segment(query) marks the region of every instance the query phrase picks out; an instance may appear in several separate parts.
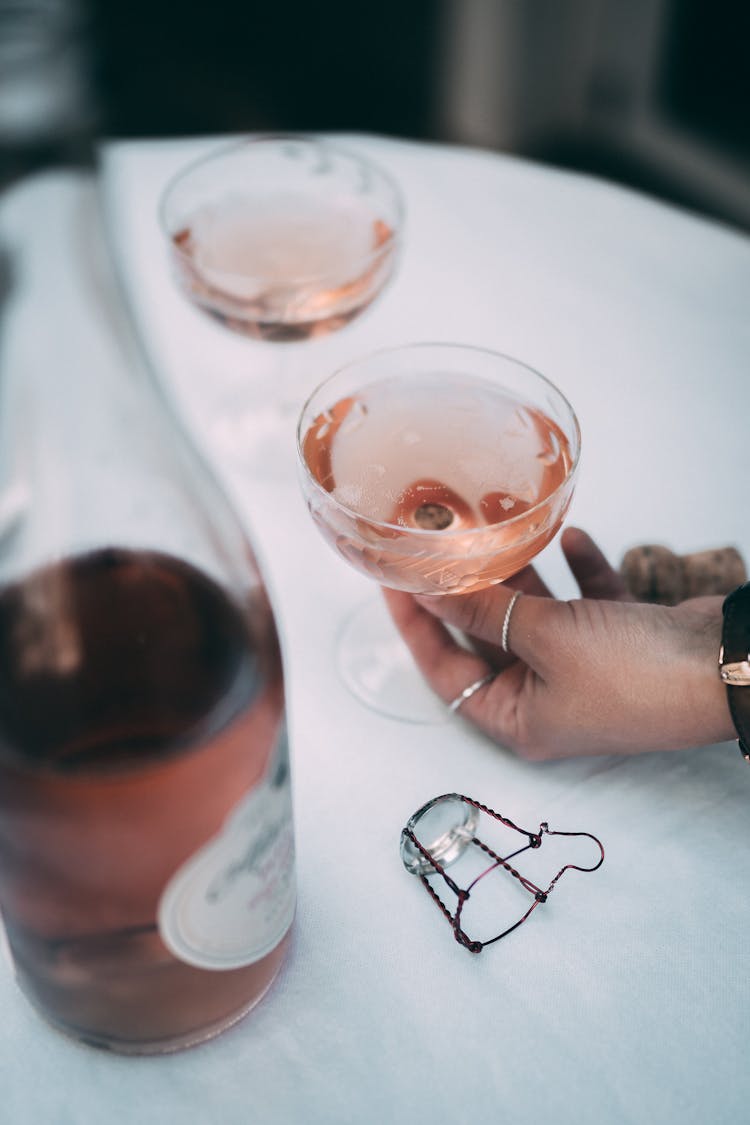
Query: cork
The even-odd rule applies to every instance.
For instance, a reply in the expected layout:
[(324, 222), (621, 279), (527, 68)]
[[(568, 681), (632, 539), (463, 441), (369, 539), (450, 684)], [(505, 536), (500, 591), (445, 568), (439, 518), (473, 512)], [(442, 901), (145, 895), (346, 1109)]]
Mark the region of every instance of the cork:
[(732, 546), (679, 555), (662, 545), (641, 545), (628, 550), (621, 561), (620, 572), (629, 591), (638, 601), (673, 605), (692, 597), (707, 595), (725, 595), (748, 579), (743, 556)]

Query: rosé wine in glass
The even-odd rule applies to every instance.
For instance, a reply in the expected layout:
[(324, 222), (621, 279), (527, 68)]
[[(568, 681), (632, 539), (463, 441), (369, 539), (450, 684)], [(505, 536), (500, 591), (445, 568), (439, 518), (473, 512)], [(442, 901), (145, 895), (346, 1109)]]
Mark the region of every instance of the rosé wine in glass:
[(378, 354), (341, 370), (314, 392), (303, 411), (299, 429), (299, 449), (306, 500), (317, 525), (334, 548), (355, 567), (387, 586), (417, 593), (463, 594), (505, 580), (525, 566), (557, 533), (572, 496), (580, 442), (576, 417), (563, 395), (542, 376), (507, 356), (450, 345), (417, 345)]
[[(298, 423), (297, 446), (302, 490), (315, 523), (334, 550), (360, 572), (389, 587), (420, 594), (465, 594), (505, 580), (527, 565), (557, 533), (570, 503), (578, 469), (580, 434), (577, 419), (565, 396), (548, 380), (528, 366), (505, 355), (473, 347), (447, 344), (415, 344), (376, 353), (341, 369), (315, 389), (303, 409)], [(408, 722), (446, 722), (446, 709), (427, 689), (379, 599), (355, 610), (340, 632), (336, 655), (339, 674), (351, 693), (379, 713)]]
[(401, 196), (388, 174), (363, 157), (315, 137), (271, 136), (254, 138), (220, 150), (188, 166), (169, 183), (161, 203), (161, 218), (178, 282), (188, 298), (231, 330), (262, 340), (283, 341), (303, 340), (338, 330), (364, 311), (388, 282), (396, 263), (402, 214)]

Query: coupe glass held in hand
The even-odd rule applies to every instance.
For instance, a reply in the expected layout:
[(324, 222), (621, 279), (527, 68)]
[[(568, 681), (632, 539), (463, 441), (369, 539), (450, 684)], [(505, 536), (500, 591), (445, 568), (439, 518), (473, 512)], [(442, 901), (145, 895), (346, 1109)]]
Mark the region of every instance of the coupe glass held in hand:
[[(330, 545), (356, 569), (386, 586), (414, 593), (461, 595), (504, 581), (526, 566), (557, 533), (572, 498), (579, 458), (580, 433), (575, 413), (563, 394), (544, 376), (510, 356), (478, 348), (447, 344), (417, 344), (380, 352), (342, 368), (318, 387), (303, 408), (298, 427), (298, 452), (303, 492), (314, 521)], [(418, 676), (406, 651), (401, 649), (404, 664), (395, 675), (396, 641), (383, 639), (382, 629), (391, 630), (384, 608), (364, 609), (342, 634), (339, 663), (350, 689), (382, 713), (422, 722), (418, 704), (409, 704), (404, 697), (404, 674), (410, 675), (416, 700)], [(436, 715), (435, 703), (421, 691), (431, 721)], [(389, 698), (389, 685), (398, 685), (399, 699)]]

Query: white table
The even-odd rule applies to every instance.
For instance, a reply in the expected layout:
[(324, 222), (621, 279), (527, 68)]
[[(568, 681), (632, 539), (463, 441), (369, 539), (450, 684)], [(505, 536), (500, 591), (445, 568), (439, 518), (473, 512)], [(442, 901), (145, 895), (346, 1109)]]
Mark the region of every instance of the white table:
[[(257, 1123), (264, 1125), (366, 1125), (389, 1121), (423, 1125), (495, 1122), (715, 1124), (742, 1121), (750, 1096), (746, 1051), (750, 1026), (750, 772), (733, 744), (678, 753), (529, 765), (518, 761), (455, 718), (442, 726), (409, 726), (379, 717), (345, 694), (334, 673), (333, 646), (343, 616), (373, 591), (320, 541), (297, 492), (290, 433), (266, 432), (263, 406), (282, 349), (234, 338), (193, 311), (172, 286), (155, 219), (156, 196), (173, 170), (215, 141), (118, 145), (105, 150), (101, 182), (62, 172), (26, 182), (0, 201), (0, 235), (12, 239), (27, 264), (24, 300), (38, 304), (49, 361), (55, 358), (55, 324), (64, 319), (82, 355), (117, 364), (101, 296), (84, 289), (76, 272), (71, 225), (99, 239), (92, 201), (103, 186), (113, 245), (148, 353), (254, 533), (278, 609), (288, 671), (300, 895), (293, 950), (271, 993), (248, 1019), (218, 1039), (190, 1052), (154, 1059), (127, 1059), (86, 1049), (48, 1029), (19, 994), (8, 969), (0, 971), (0, 1119), (14, 1125)], [(404, 189), (408, 206), (406, 253), (396, 281), (367, 315), (334, 337), (284, 352), (310, 386), (336, 363), (379, 346), (423, 339), (475, 342), (519, 356), (547, 374), (567, 392), (581, 419), (585, 455), (571, 519), (592, 531), (615, 560), (635, 542), (663, 542), (680, 552), (733, 543), (750, 559), (750, 523), (746, 495), (750, 416), (750, 242), (733, 232), (604, 183), (489, 154), (354, 136), (348, 143), (388, 165)], [(595, 831), (606, 845), (606, 862), (596, 874), (572, 879), (520, 931), (474, 958), (454, 942), (449, 928), (398, 859), (399, 831), (412, 811), (435, 794), (466, 792), (524, 824)], [(554, 544), (539, 563), (559, 594), (574, 593)], [(270, 441), (277, 453), (261, 467)]]

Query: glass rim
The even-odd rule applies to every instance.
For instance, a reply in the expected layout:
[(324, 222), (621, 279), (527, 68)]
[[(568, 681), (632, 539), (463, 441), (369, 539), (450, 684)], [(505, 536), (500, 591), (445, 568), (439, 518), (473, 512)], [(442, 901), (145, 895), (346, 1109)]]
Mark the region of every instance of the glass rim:
[[(531, 515), (546, 505), (567, 487), (577, 472), (581, 453), (581, 429), (575, 410), (566, 395), (546, 376), (525, 362), (507, 353), (476, 345), (436, 341), (424, 341), (378, 349), (340, 366), (313, 389), (302, 406), (296, 428), (296, 446), (298, 463), (316, 491), (343, 512), (374, 527), (433, 541), (439, 536), (440, 541), (457, 541), (513, 526), (528, 520)], [(427, 349), (438, 349), (477, 353), (491, 358), (505, 360), (530, 372), (557, 395), (570, 415), (576, 445), (570, 466), (563, 479), (549, 494), (522, 513), (496, 524), (486, 524), (472, 528), (440, 530), (417, 528), (368, 516), (343, 503), (320, 484), (308, 467), (303, 451), (302, 423), (309, 406), (317, 394), (342, 375), (367, 361), (383, 356)]]
[[(307, 146), (310, 150), (319, 149), (347, 159), (365, 168), (385, 181), (392, 195), (395, 206), (395, 223), (385, 241), (358, 259), (353, 269), (375, 262), (390, 249), (396, 249), (402, 241), (402, 229), (406, 211), (403, 193), (395, 178), (380, 163), (315, 133), (276, 132), (252, 134), (219, 146), (187, 162), (171, 175), (161, 190), (157, 207), (157, 214), (159, 226), (173, 253), (190, 267), (195, 268), (194, 259), (174, 242), (174, 232), (170, 230), (166, 214), (169, 198), (181, 182), (206, 165), (257, 147), (295, 143)], [(262, 282), (266, 275), (247, 272), (211, 270), (211, 278)], [(334, 276), (334, 271), (324, 271), (319, 273), (295, 274), (284, 283), (292, 286), (301, 283), (310, 283)]]

